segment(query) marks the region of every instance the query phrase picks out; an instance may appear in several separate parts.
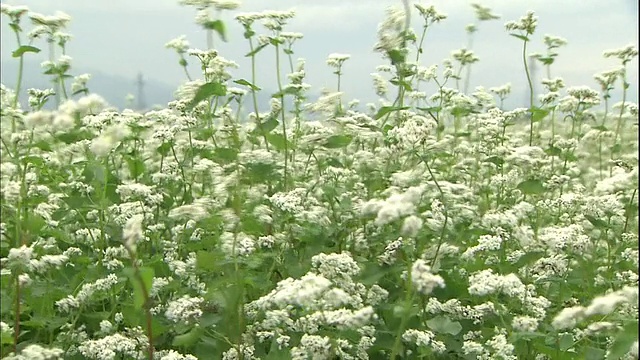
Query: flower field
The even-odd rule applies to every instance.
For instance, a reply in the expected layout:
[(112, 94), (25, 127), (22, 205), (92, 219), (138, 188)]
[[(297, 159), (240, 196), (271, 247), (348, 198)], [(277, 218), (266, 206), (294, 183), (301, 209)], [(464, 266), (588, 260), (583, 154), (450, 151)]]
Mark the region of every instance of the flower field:
[[(502, 105), (511, 93), (510, 84), (490, 89), (468, 87), (472, 67), (479, 59), (469, 47), (457, 50), (439, 65), (422, 65), (421, 54), (429, 45), (428, 30), (448, 18), (432, 6), (408, 3), (389, 9), (372, 46), (381, 58), (370, 88), (380, 100), (363, 106), (341, 92), (342, 68), (351, 56), (331, 53), (326, 62), (335, 77), (335, 87), (310, 100), (304, 60), (296, 57), (295, 45), (304, 35), (287, 30), (294, 11), (236, 12), (233, 17), (243, 28), (243, 43), (254, 70), (247, 80), (233, 75), (238, 65), (213, 48), (193, 49), (184, 36), (168, 42), (187, 78), (164, 108), (145, 111), (117, 110), (91, 91), (90, 75), (76, 74), (65, 48), (72, 37), (64, 32), (71, 20), (67, 14), (41, 15), (21, 6), (2, 4), (3, 31), (14, 32), (19, 46), (12, 53), (21, 73), (1, 81), (0, 343), (2, 359), (178, 360), (183, 359), (267, 360), (400, 359), (565, 360), (638, 359), (638, 105), (628, 100), (628, 65), (639, 53), (633, 45), (603, 52), (619, 65), (594, 75), (598, 89), (566, 83), (561, 77), (549, 77), (534, 85), (530, 72), (533, 60), (549, 75), (566, 42), (562, 37), (536, 34), (537, 18), (532, 11), (504, 25), (506, 41), (522, 43), (523, 72), (513, 76), (527, 81), (529, 98), (523, 108), (507, 109)], [(211, 14), (239, 10), (236, 0), (180, 0), (180, 4), (197, 8), (196, 22), (205, 29), (209, 39), (226, 39), (226, 23)], [(42, 62), (43, 76), (51, 78), (53, 89), (23, 89), (23, 60), (41, 51), (55, 60)], [(275, 57), (273, 93), (269, 105), (258, 103), (257, 96), (266, 86), (256, 83), (255, 63)], [(502, 21), (489, 8), (473, 4), (478, 24), (465, 29), (471, 39), (485, 21)], [(547, 53), (529, 55), (530, 43), (544, 43)], [(201, 74), (189, 74), (187, 62), (201, 63)], [(28, 104), (20, 104), (18, 95), (28, 93)], [(435, 94), (421, 91), (428, 85), (437, 87)]]

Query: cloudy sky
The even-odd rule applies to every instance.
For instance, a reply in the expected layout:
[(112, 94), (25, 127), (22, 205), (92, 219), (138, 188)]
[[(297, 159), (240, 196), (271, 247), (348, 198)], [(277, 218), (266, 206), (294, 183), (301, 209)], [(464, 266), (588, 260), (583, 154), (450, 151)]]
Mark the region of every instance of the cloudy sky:
[[(597, 89), (593, 74), (618, 66), (617, 60), (602, 58), (603, 50), (616, 49), (631, 44), (638, 46), (638, 0), (528, 0), (476, 0), (481, 4), (491, 8), (501, 19), (477, 24), (471, 5), (472, 1), (460, 0), (418, 1), (425, 5), (435, 5), (438, 10), (448, 15), (448, 19), (432, 27), (426, 39), (422, 65), (439, 64), (454, 51), (467, 45), (467, 36), (464, 29), (467, 24), (476, 23), (479, 31), (475, 34), (473, 49), (480, 60), (472, 69), (471, 86), (495, 87), (511, 81), (513, 88), (512, 107), (524, 100), (525, 75), (521, 60), (522, 42), (508, 35), (504, 28), (505, 21), (518, 19), (531, 9), (539, 17), (537, 29), (530, 46), (532, 52), (543, 52), (542, 38), (546, 33), (566, 38), (569, 44), (559, 50), (560, 56), (551, 68), (552, 76), (561, 76), (569, 86), (587, 85)], [(175, 87), (185, 80), (176, 53), (163, 47), (167, 41), (184, 34), (194, 48), (205, 48), (206, 35), (193, 21), (195, 13), (193, 8), (180, 6), (175, 0), (122, 0), (100, 1), (56, 0), (2, 0), (11, 5), (26, 5), (34, 11), (50, 15), (60, 9), (73, 17), (68, 31), (74, 36), (67, 51), (73, 59), (73, 65), (83, 69), (92, 69), (133, 79), (140, 71), (147, 77)], [(239, 78), (248, 76), (248, 43), (242, 37), (241, 27), (232, 19), (239, 12), (294, 9), (297, 15), (284, 30), (304, 33), (305, 38), (295, 46), (295, 56), (307, 59), (307, 80), (317, 94), (321, 88), (335, 89), (336, 79), (324, 61), (330, 53), (344, 53), (352, 56), (344, 66), (343, 90), (347, 93), (347, 99), (358, 98), (364, 102), (376, 99), (370, 76), (377, 65), (386, 63), (372, 49), (375, 42), (377, 25), (384, 17), (385, 7), (401, 5), (399, 0), (244, 0), (239, 11), (228, 12), (222, 15), (227, 24), (230, 41), (226, 44), (216, 39), (215, 46), (224, 57), (236, 61), (241, 67), (233, 73)], [(269, 51), (260, 54), (258, 85), (267, 89), (275, 88), (274, 53)], [(9, 56), (16, 45), (3, 15), (2, 22), (2, 63), (17, 61)], [(630, 100), (638, 102), (638, 58), (628, 65), (630, 83)], [(411, 20), (416, 30), (420, 31), (419, 18), (415, 13)], [(47, 55), (43, 52), (33, 56), (42, 62)], [(194, 75), (198, 69), (193, 58), (191, 71)], [(2, 81), (13, 87), (13, 76)], [(26, 21), (24, 28), (31, 28)]]

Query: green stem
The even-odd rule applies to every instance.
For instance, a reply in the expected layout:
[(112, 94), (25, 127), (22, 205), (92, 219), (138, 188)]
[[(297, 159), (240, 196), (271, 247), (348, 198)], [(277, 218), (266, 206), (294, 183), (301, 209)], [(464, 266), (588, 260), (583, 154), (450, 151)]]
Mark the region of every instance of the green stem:
[[(288, 160), (289, 156), (288, 151), (288, 143), (286, 129), (285, 106), (284, 99), (284, 95), (280, 96), (281, 103), (281, 107), (280, 111), (281, 113), (282, 127), (284, 142), (284, 190), (287, 191), (288, 187)], [(278, 88), (279, 93), (282, 94), (282, 87), (280, 65), (280, 50), (278, 45), (276, 43), (275, 47), (276, 53), (276, 73)]]
[(529, 70), (526, 53), (527, 49), (527, 45), (528, 41), (525, 40), (523, 47), (523, 61), (528, 84), (530, 92), (529, 102), (530, 110), (530, 131), (529, 146), (532, 146), (533, 140), (533, 111), (534, 97), (533, 86)]

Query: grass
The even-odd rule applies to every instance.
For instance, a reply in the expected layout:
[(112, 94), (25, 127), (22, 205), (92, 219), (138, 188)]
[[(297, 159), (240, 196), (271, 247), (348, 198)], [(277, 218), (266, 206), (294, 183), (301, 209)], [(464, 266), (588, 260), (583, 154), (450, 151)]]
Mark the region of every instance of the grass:
[[(627, 65), (639, 53), (632, 45), (603, 54), (619, 60), (619, 67), (595, 75), (601, 90), (565, 85), (561, 78), (551, 78), (551, 67), (565, 39), (545, 35), (546, 54), (529, 55), (527, 45), (537, 41), (535, 13), (504, 24), (508, 34), (523, 42), (522, 60), (530, 90), (528, 108), (503, 109), (511, 86), (467, 91), (472, 65), (479, 60), (470, 49), (479, 27), (467, 27), (470, 48), (457, 51), (439, 67), (419, 64), (429, 29), (447, 18), (431, 6), (415, 5), (413, 21), (424, 24), (418, 39), (403, 8), (390, 9), (378, 32), (376, 48), (384, 62), (374, 76), (374, 90), (381, 100), (362, 111), (340, 91), (342, 67), (350, 55), (333, 53), (326, 62), (336, 76), (336, 90), (309, 104), (303, 61), (293, 60), (294, 45), (303, 35), (284, 31), (294, 12), (269, 11), (239, 14), (252, 65), (251, 79), (236, 79), (231, 72), (237, 65), (212, 49), (191, 49), (183, 37), (166, 44), (177, 53), (187, 79), (166, 108), (146, 112), (118, 111), (88, 89), (89, 75), (74, 76), (66, 51), (68, 15), (43, 16), (25, 8), (1, 4), (19, 44), (13, 55), (21, 63), (48, 44), (49, 61), (43, 63), (44, 75), (51, 77), (55, 89), (28, 89), (29, 103), (25, 110), (20, 103), (22, 69), (13, 88), (2, 85), (1, 171), (1, 356), (7, 359), (638, 359), (638, 105), (627, 101)], [(268, 55), (276, 57), (276, 89), (268, 110), (258, 108), (255, 64)], [(235, 10), (234, 2), (213, 2), (197, 17), (211, 45), (215, 36), (226, 38), (225, 22), (204, 13)], [(528, 68), (537, 60), (547, 69), (542, 94), (536, 96)], [(488, 8), (473, 5), (479, 22), (498, 19)], [(202, 74), (188, 74), (187, 58), (201, 62)], [(438, 86), (434, 95), (419, 91), (427, 83)], [(621, 103), (609, 104), (612, 93), (622, 94)], [(25, 35), (23, 27), (27, 17), (34, 29)], [(55, 110), (43, 110), (46, 103), (56, 101)]]

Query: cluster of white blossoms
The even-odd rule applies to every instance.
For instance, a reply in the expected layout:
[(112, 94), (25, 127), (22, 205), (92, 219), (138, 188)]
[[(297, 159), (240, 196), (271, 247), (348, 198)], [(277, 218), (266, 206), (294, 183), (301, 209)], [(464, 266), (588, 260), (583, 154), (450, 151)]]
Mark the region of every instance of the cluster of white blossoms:
[(374, 223), (378, 226), (383, 226), (404, 217), (415, 213), (416, 207), (421, 200), (426, 187), (423, 185), (409, 188), (404, 192), (392, 194), (385, 200), (375, 199), (369, 200), (360, 205), (360, 213), (364, 216), (375, 214), (376, 216)]
[(7, 356), (3, 357), (3, 359), (12, 360), (54, 360), (63, 359), (63, 355), (66, 354), (64, 350), (57, 348), (45, 348), (40, 345), (36, 344), (30, 344), (24, 348), (17, 354), (11, 353)]
[(430, 266), (422, 259), (417, 259), (412, 266), (410, 275), (412, 284), (418, 292), (424, 295), (428, 295), (432, 293), (434, 289), (438, 287), (443, 288), (445, 287), (444, 279), (441, 276), (433, 274)]
[[(254, 322), (249, 327), (249, 331), (257, 335), (262, 343), (273, 339), (283, 346), (289, 347), (293, 358), (304, 358), (308, 355), (319, 356), (323, 354), (352, 358), (356, 354), (364, 354), (374, 341), (372, 324), (377, 318), (373, 307), (385, 299), (388, 294), (385, 290), (375, 285), (368, 289), (364, 285), (354, 281), (353, 277), (359, 274), (360, 268), (348, 253), (334, 254), (321, 253), (311, 258), (312, 270), (299, 279), (287, 279), (280, 281), (272, 292), (246, 305), (245, 310), (248, 316)], [(337, 343), (324, 343), (317, 334), (328, 329), (336, 329), (344, 331), (356, 331), (360, 336), (358, 341), (354, 343), (352, 339), (335, 339)], [(295, 334), (302, 334), (302, 339), (296, 344), (291, 342)]]
[(172, 322), (190, 324), (197, 320), (202, 316), (203, 312), (200, 307), (205, 300), (201, 297), (192, 297), (184, 294), (182, 297), (168, 303), (164, 314), (166, 318)]
[(109, 274), (107, 277), (99, 279), (92, 283), (86, 283), (81, 287), (76, 296), (69, 295), (62, 299), (56, 301), (55, 306), (62, 312), (69, 312), (82, 306), (87, 304), (96, 293), (103, 293), (110, 289), (118, 283), (118, 277), (114, 274)]
[(112, 359), (116, 358), (116, 356), (125, 356), (137, 359), (143, 354), (144, 343), (141, 344), (135, 339), (130, 338), (122, 334), (117, 333), (112, 335), (108, 335), (102, 338), (95, 340), (89, 340), (79, 345), (78, 350), (82, 355), (89, 359), (99, 360)]
[(588, 307), (576, 306), (565, 308), (554, 317), (552, 324), (556, 329), (571, 329), (584, 320), (592, 316), (598, 315), (605, 316), (610, 314), (615, 311), (618, 306), (625, 304), (631, 304), (637, 307), (638, 293), (638, 287), (627, 286), (617, 291), (613, 291), (605, 295), (594, 298)]
[(468, 290), (471, 295), (483, 296), (493, 294), (497, 294), (501, 293), (518, 299), (523, 299), (527, 293), (526, 287), (520, 280), (517, 275), (513, 274), (504, 275), (494, 274), (493, 269), (485, 269), (472, 274), (469, 277), (469, 285)]

